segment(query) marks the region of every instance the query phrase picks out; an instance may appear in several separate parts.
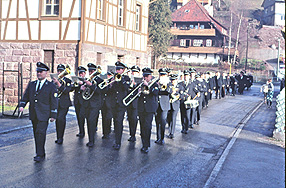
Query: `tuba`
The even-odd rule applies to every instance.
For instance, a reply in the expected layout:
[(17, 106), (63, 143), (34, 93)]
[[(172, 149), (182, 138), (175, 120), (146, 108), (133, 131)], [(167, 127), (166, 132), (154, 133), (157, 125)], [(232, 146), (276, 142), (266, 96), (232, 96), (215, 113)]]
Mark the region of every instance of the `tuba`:
[[(86, 88), (85, 89), (82, 93), (82, 96), (84, 100), (88, 100), (93, 96), (94, 92), (95, 91), (91, 91), (90, 87), (87, 87), (85, 83)], [(99, 66), (90, 76), (87, 80), (88, 81), (93, 82), (96, 77), (97, 76), (101, 74), (101, 69)]]
[[(66, 86), (66, 83), (63, 78), (67, 75), (69, 75), (71, 72), (71, 67), (70, 69), (69, 65), (67, 65), (65, 70), (59, 74), (57, 80), (58, 78), (58, 80), (61, 84), (62, 85)], [(64, 92), (58, 91), (58, 97), (62, 97), (61, 96), (63, 93)]]
[(122, 76), (126, 74), (131, 71), (131, 69), (127, 69), (121, 74), (117, 73), (108, 79), (104, 81), (99, 84), (98, 85), (99, 88), (102, 89), (106, 88), (108, 86), (116, 81), (116, 82), (120, 82), (122, 78)]

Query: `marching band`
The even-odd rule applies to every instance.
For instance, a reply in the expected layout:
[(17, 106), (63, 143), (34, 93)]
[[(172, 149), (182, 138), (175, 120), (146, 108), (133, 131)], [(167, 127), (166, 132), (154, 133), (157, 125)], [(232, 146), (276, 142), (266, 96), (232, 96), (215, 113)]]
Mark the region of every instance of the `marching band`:
[[(57, 101), (57, 109), (55, 109), (55, 102), (53, 98), (53, 111), (58, 115), (49, 115), (56, 119), (57, 144), (63, 144), (63, 139), (66, 122), (66, 116), (69, 108), (72, 104), (68, 93), (74, 92), (74, 103), (79, 132), (76, 136), (82, 139), (85, 135), (85, 129), (84, 127), (86, 119), (89, 140), (86, 146), (93, 147), (94, 145), (99, 115), (102, 114), (102, 139), (110, 139), (112, 121), (113, 119), (115, 138), (113, 148), (118, 151), (121, 146), (123, 127), (123, 122), (126, 112), (129, 126), (130, 137), (127, 141), (136, 142), (136, 133), (138, 121), (140, 125), (140, 133), (142, 141), (142, 146), (141, 150), (144, 154), (149, 152), (152, 122), (155, 115), (157, 138), (155, 144), (163, 145), (164, 143), (166, 124), (169, 128), (166, 138), (173, 139), (175, 132), (178, 112), (180, 111), (181, 123), (181, 133), (185, 134), (196, 125), (199, 125), (202, 109), (207, 108), (214, 92), (216, 99), (220, 99), (230, 94), (235, 96), (237, 87), (240, 94), (245, 88), (249, 89), (252, 83), (246, 81), (252, 79), (245, 76), (243, 71), (239, 76), (236, 76), (218, 72), (214, 73), (208, 71), (204, 73), (199, 73), (193, 68), (183, 70), (182, 75), (174, 74), (170, 68), (160, 68), (158, 71), (160, 77), (154, 77), (150, 68), (146, 67), (142, 69), (143, 78), (139, 77), (140, 73), (140, 69), (136, 64), (130, 68), (119, 60), (115, 64), (116, 72), (107, 72), (107, 79), (101, 79), (101, 67), (89, 62), (86, 68), (82, 66), (77, 67), (79, 76), (72, 76), (72, 81), (65, 76), (70, 74), (70, 67), (60, 64), (57, 68), (58, 73), (57, 77), (52, 77), (53, 82), (57, 90), (57, 94), (51, 94)], [(33, 104), (38, 102), (30, 102), (28, 94), (32, 92), (29, 85), (20, 104), (22, 108), (29, 102)], [(36, 139), (37, 125), (37, 121), (32, 119), (36, 145), (39, 138)], [(37, 65), (37, 70), (49, 70), (45, 64), (39, 62)], [(41, 141), (41, 150), (37, 149), (37, 156), (45, 156), (43, 145), (43, 141)], [(37, 114), (38, 109), (33, 108), (29, 110), (31, 114)], [(90, 78), (86, 78), (86, 72), (88, 70)], [(44, 128), (45, 130), (48, 122), (44, 122)]]

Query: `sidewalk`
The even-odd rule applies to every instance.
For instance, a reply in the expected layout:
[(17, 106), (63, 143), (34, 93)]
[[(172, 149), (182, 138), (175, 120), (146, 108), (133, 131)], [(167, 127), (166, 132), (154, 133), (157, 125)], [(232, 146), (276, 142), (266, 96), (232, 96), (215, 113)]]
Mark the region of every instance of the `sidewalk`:
[(246, 188), (270, 187), (277, 188), (285, 187), (285, 142), (277, 141), (272, 138), (272, 134), (275, 122), (275, 102), (273, 107), (269, 110), (266, 105), (262, 105), (245, 126), (233, 146), (228, 155), (226, 160), (223, 165), (221, 170), (212, 186), (216, 188), (226, 187), (239, 188), (243, 187)]

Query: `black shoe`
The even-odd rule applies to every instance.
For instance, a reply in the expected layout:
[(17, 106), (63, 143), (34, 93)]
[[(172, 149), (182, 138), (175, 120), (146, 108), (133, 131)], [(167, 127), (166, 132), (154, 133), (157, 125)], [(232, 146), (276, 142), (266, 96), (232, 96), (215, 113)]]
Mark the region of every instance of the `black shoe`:
[(172, 139), (174, 138), (174, 135), (172, 134), (170, 134), (166, 136), (169, 138)]
[(146, 153), (148, 153), (149, 152), (148, 147), (142, 147), (141, 150), (141, 152)]
[(60, 145), (63, 144), (63, 138), (58, 138), (60, 139), (55, 140), (55, 143), (60, 144)]
[(109, 139), (109, 135), (104, 135), (103, 134), (102, 139)]
[(192, 123), (190, 126), (190, 128), (192, 128), (193, 130), (194, 127)]
[(137, 141), (136, 140), (136, 137), (135, 136), (131, 136), (128, 140), (128, 141), (133, 142)]
[(77, 137), (82, 138), (86, 135), (84, 133), (80, 133), (76, 135)]
[(120, 148), (120, 144), (114, 144), (113, 147), (115, 150), (119, 150)]
[(94, 143), (92, 142), (88, 142), (86, 145), (86, 146), (91, 147), (95, 146), (94, 145)]
[(197, 120), (196, 125), (200, 125), (199, 120), (198, 122)]
[(181, 133), (185, 134), (185, 130), (181, 130)]
[(156, 140), (155, 143), (161, 145), (165, 144), (164, 143), (164, 140), (158, 139), (160, 140)]
[(159, 139), (158, 139), (154, 142), (157, 143), (161, 140)]
[(44, 160), (45, 158), (45, 154), (44, 156), (40, 156), (38, 155), (34, 157), (34, 161), (36, 162), (40, 162)]

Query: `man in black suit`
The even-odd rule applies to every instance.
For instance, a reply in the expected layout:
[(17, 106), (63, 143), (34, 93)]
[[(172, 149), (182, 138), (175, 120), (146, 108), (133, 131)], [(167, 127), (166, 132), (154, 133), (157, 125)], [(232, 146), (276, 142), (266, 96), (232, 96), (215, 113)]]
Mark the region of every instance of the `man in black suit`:
[[(108, 139), (111, 132), (112, 113), (111, 96), (110, 90), (108, 90), (108, 87), (107, 87), (102, 90), (102, 92), (103, 102), (101, 110), (102, 120), (102, 128), (103, 134), (102, 139)], [(107, 79), (110, 79), (114, 74), (114, 72), (110, 71), (108, 71), (107, 74)]]
[(139, 92), (142, 92), (138, 100), (138, 111), (140, 126), (141, 137), (143, 146), (140, 150), (144, 153), (148, 153), (149, 152), (150, 142), (151, 133), (153, 116), (156, 111), (158, 107), (158, 96), (159, 90), (158, 85), (155, 81), (152, 86), (150, 86), (152, 78), (152, 72), (153, 72), (150, 68), (146, 67), (147, 68), (142, 69), (144, 82), (144, 86), (147, 90), (141, 88)]
[[(65, 77), (64, 77), (59, 80), (55, 78), (53, 78), (53, 81), (57, 87), (58, 91), (58, 108), (56, 121), (56, 125), (57, 139), (54, 143), (61, 144), (63, 143), (63, 138), (66, 125), (66, 116), (68, 112), (70, 106), (72, 105), (71, 102), (70, 98), (69, 93), (71, 90), (72, 89), (71, 80)], [(62, 73), (66, 68), (63, 64), (59, 64), (57, 67), (57, 69), (58, 75)]]
[(239, 94), (243, 94), (244, 88), (245, 90), (247, 80), (246, 76), (245, 76), (243, 71), (241, 71), (239, 76), (237, 77), (238, 83), (238, 90)]
[[(130, 137), (128, 140), (128, 141), (133, 142), (137, 141), (135, 136), (138, 122), (138, 98), (136, 98), (132, 103), (127, 106), (127, 114), (129, 125)], [(129, 90), (129, 93), (133, 91), (134, 88), (136, 88), (137, 84), (140, 84), (135, 82), (135, 77), (138, 76), (139, 72), (140, 72), (140, 68), (136, 65), (135, 65), (131, 67), (131, 72), (132, 70), (131, 77), (131, 82)]]
[[(103, 80), (97, 76), (95, 76), (94, 79), (89, 78), (88, 80), (84, 80), (84, 84), (80, 87), (81, 92), (87, 93), (91, 94), (89, 98), (84, 98), (80, 101), (82, 105), (81, 106), (81, 110), (80, 110), (84, 115), (87, 120), (87, 124), (89, 141), (85, 146), (92, 147), (94, 146), (94, 139), (97, 126), (97, 118), (99, 115), (99, 111), (101, 108), (102, 102), (101, 91), (98, 86), (98, 84), (102, 82)], [(92, 63), (88, 63), (88, 67), (89, 75), (91, 75), (96, 71), (98, 71), (99, 67), (100, 66), (97, 66)], [(89, 90), (89, 92), (86, 91)]]
[(169, 109), (170, 111), (170, 105), (169, 100), (170, 100), (169, 96), (171, 93), (171, 85), (170, 80), (167, 74), (167, 69), (165, 68), (160, 68), (159, 71), (160, 78), (159, 83), (159, 90), (158, 103), (158, 107), (155, 118), (156, 124), (157, 136), (157, 140), (154, 142), (161, 145), (164, 144), (165, 127), (167, 122), (167, 114)]
[(217, 98), (221, 99), (222, 95), (221, 92), (222, 94), (222, 88), (223, 82), (222, 75), (221, 77), (220, 72), (217, 71), (216, 73), (215, 80), (215, 86), (216, 100)]
[(184, 90), (182, 85), (180, 84), (178, 84), (178, 75), (174, 74), (170, 74), (171, 86), (171, 90), (172, 92), (170, 96), (170, 109), (168, 117), (169, 130), (169, 134), (167, 137), (171, 139), (174, 138), (175, 129), (176, 123), (177, 114), (180, 108), (180, 101), (182, 97), (183, 93)]
[[(121, 142), (123, 129), (123, 121), (126, 110), (126, 106), (123, 103), (123, 99), (127, 96), (129, 87), (130, 87), (130, 80), (129, 76), (125, 75), (122, 75), (126, 70), (129, 67), (123, 63), (119, 61), (115, 63), (116, 68), (115, 81), (110, 85), (111, 101), (111, 105), (114, 122), (115, 136), (115, 142), (113, 146), (114, 150), (119, 150), (121, 146)], [(121, 79), (116, 79), (117, 75), (121, 75)]]
[[(82, 84), (83, 86), (83, 81), (79, 81), (79, 83), (75, 83), (73, 84), (74, 96), (74, 105), (77, 118), (79, 129), (79, 133), (75, 135), (78, 136), (76, 137), (83, 138), (85, 135), (85, 131), (84, 127), (85, 121), (85, 117), (83, 113), (80, 113), (81, 105), (82, 105), (81, 102), (83, 99), (82, 100), (82, 95), (80, 91), (80, 88)], [(87, 69), (84, 67), (83, 66), (79, 66), (78, 69), (79, 77), (83, 79), (84, 80), (85, 78)]]
[(32, 122), (36, 149), (36, 157), (34, 157), (34, 161), (39, 162), (45, 160), (45, 150), (46, 132), (48, 125), (49, 118), (51, 118), (50, 121), (52, 122), (56, 119), (58, 102), (56, 86), (51, 82), (47, 81), (46, 77), (47, 75), (47, 71), (49, 71), (49, 67), (41, 62), (37, 62), (37, 76), (38, 80), (30, 82), (19, 105), (19, 111), (22, 112), (27, 103), (30, 102), (29, 109), (29, 118)]

